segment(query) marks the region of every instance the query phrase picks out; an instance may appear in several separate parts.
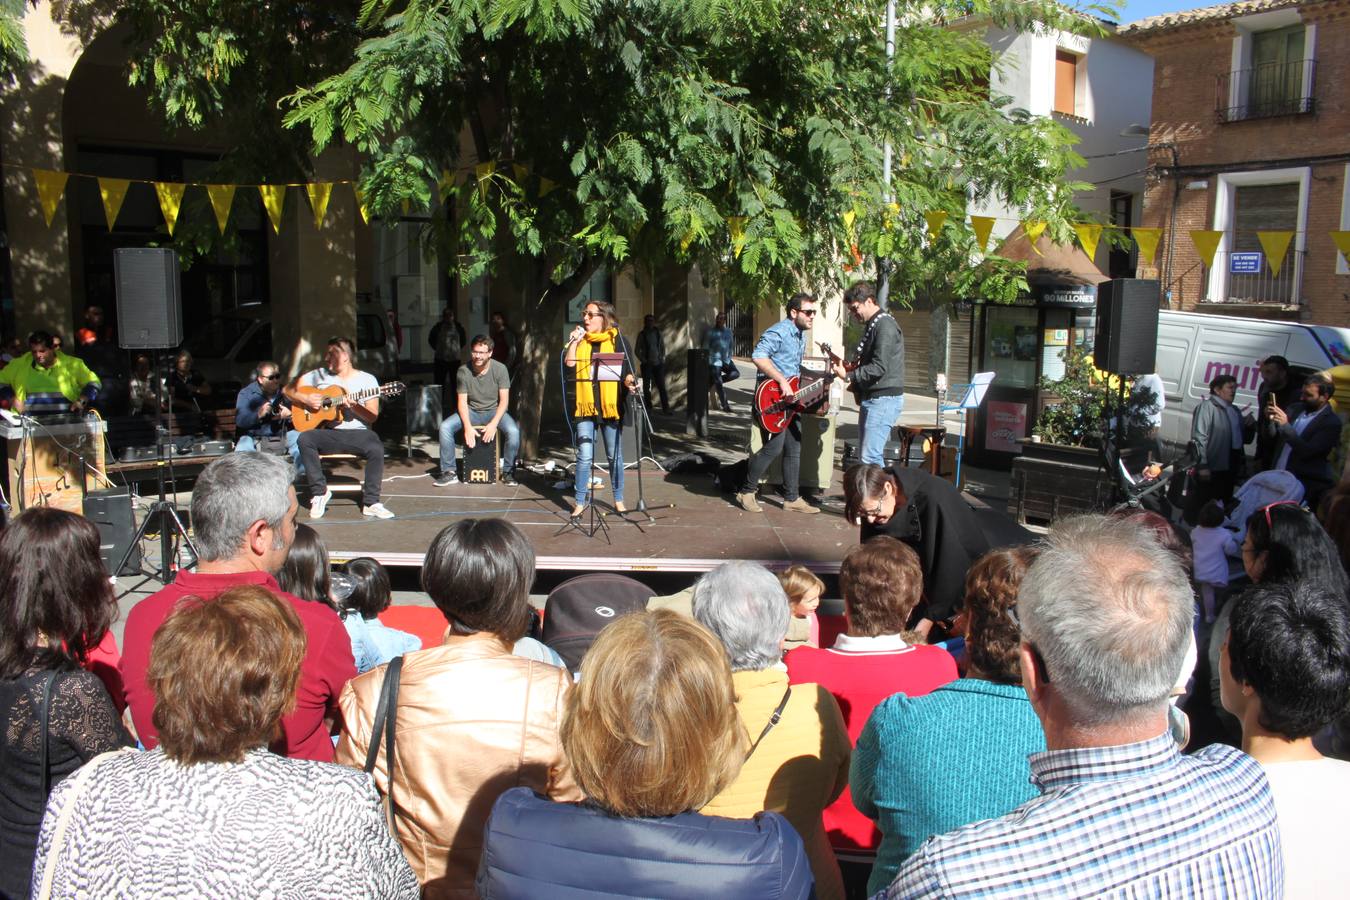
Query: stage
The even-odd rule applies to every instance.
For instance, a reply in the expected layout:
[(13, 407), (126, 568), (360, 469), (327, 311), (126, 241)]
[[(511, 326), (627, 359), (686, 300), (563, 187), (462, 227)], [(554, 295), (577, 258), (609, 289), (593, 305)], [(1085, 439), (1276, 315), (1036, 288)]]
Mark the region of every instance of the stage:
[[(538, 570), (576, 573), (588, 571), (700, 573), (731, 559), (752, 560), (776, 569), (798, 561), (825, 575), (836, 573), (842, 556), (857, 540), (857, 528), (844, 522), (841, 490), (836, 480), (818, 516), (784, 511), (776, 494), (766, 491), (760, 514), (747, 513), (730, 502), (707, 473), (662, 474), (650, 460), (643, 462), (642, 492), (649, 507), (674, 506), (651, 510), (650, 519), (636, 511), (639, 496), (637, 471), (629, 467), (625, 477), (626, 519), (613, 511), (607, 473), (604, 487), (596, 490), (597, 505), (608, 528), (589, 536), (591, 516), (587, 513), (579, 530), (570, 524), (571, 492), (554, 489), (561, 473), (517, 472), (518, 485), (460, 483), (443, 489), (433, 486), (432, 463), (415, 457), (411, 460), (391, 458), (386, 461), (383, 503), (397, 515), (392, 521), (363, 518), (354, 493), (337, 493), (322, 520), (309, 520), (303, 495), (299, 522), (313, 526), (324, 540), (335, 562), (368, 555), (391, 567), (418, 568), (431, 541), (442, 528), (464, 517), (501, 517), (520, 527), (536, 546)], [(333, 473), (355, 479), (359, 470), (337, 467)]]

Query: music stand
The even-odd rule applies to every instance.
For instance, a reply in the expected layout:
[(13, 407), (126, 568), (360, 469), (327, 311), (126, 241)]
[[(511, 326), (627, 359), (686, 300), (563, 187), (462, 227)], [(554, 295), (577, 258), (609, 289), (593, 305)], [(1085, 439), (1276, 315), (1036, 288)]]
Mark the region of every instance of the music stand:
[[(607, 543), (612, 543), (604, 514), (597, 511), (594, 494), (594, 480), (591, 474), (594, 468), (595, 454), (594, 449), (595, 437), (592, 437), (591, 465), (585, 473), (581, 473), (579, 463), (575, 468), (574, 478), (585, 477), (587, 505), (589, 512), (589, 523), (583, 527), (582, 519), (569, 515), (567, 522), (555, 533), (555, 537), (574, 529), (592, 539), (597, 532), (603, 532)], [(621, 352), (593, 353), (591, 359), (591, 377), (587, 384), (597, 382), (621, 382), (625, 355)], [(566, 390), (563, 395), (566, 408)]]
[(996, 373), (992, 372), (982, 372), (974, 375), (970, 384), (952, 386), (957, 389), (965, 388), (961, 399), (956, 405), (940, 406), (940, 413), (945, 413), (959, 410), (961, 414), (961, 427), (959, 432), (956, 458), (955, 483), (959, 490), (961, 483), (960, 475), (964, 448), (964, 440), (966, 428), (966, 419), (969, 411), (978, 409), (982, 404)]

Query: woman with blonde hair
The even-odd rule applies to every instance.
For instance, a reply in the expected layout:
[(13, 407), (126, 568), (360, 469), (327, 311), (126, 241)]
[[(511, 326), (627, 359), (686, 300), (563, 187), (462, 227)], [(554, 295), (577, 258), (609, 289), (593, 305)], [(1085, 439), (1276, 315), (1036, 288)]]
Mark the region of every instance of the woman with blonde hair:
[(627, 614), (602, 631), (583, 661), (584, 676), (568, 697), (561, 736), (577, 782), (589, 800), (583, 804), (551, 802), (526, 788), (509, 789), (496, 802), (488, 828), (476, 887), (484, 900), (552, 896), (564, 892), (573, 898), (630, 896), (702, 899), (708, 897), (804, 898), (812, 895), (812, 878), (800, 839), (783, 817), (768, 811), (748, 820), (720, 819), (695, 812), (736, 778), (750, 742), (737, 713), (730, 668), (721, 646), (703, 627), (672, 610)]
[[(573, 519), (579, 519), (591, 501), (591, 475), (597, 431), (602, 436), (607, 454), (615, 508), (620, 513), (626, 512), (623, 498), (624, 469), (621, 433), (627, 417), (627, 394), (636, 392), (637, 386), (631, 363), (633, 356), (629, 342), (620, 334), (614, 307), (606, 301), (590, 300), (584, 306), (582, 324), (573, 329), (566, 351), (565, 364), (575, 370), (575, 401), (573, 419), (577, 449)], [(594, 361), (594, 355), (622, 353), (618, 381), (605, 379)]]

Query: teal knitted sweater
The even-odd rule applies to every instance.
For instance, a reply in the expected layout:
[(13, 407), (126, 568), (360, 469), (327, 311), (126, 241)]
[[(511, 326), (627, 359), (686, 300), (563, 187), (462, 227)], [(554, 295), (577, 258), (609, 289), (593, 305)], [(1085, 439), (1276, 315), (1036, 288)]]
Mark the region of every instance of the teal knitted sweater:
[(901, 866), (927, 838), (976, 821), (1002, 816), (1039, 793), (1031, 783), (1028, 754), (1045, 750), (1044, 734), (1023, 688), (975, 679), (960, 679), (917, 699), (897, 693), (876, 707), (858, 741), (851, 764), (850, 785), (854, 804), (863, 814), (877, 821), (882, 838), (868, 889), (869, 896), (887, 887)]

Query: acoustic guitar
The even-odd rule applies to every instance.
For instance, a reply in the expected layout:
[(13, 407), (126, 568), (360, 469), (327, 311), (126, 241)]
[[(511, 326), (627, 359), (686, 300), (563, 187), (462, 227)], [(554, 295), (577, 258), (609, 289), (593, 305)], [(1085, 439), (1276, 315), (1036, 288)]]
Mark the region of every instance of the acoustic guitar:
[[(822, 401), (834, 376), (831, 369), (827, 369), (823, 377), (801, 388), (799, 375), (787, 378), (792, 393), (785, 395), (777, 382), (771, 379), (763, 379), (756, 389), (754, 396), (753, 412), (756, 420), (765, 431), (775, 435), (786, 429), (797, 415)], [(846, 363), (833, 352), (829, 344), (819, 342), (818, 347), (829, 357), (831, 365), (841, 362), (849, 372), (856, 367), (856, 363)]]
[(311, 410), (298, 403), (292, 405), (292, 422), (295, 430), (302, 432), (319, 427), (330, 427), (341, 420), (341, 400), (348, 396), (353, 403), (362, 403), (375, 397), (386, 398), (398, 396), (406, 389), (402, 382), (391, 382), (383, 385), (349, 394), (339, 385), (332, 384), (321, 387), (302, 385), (295, 389), (298, 395), (315, 395), (323, 397), (322, 406), (317, 410)]

